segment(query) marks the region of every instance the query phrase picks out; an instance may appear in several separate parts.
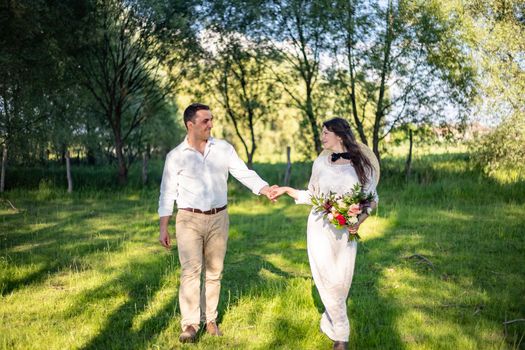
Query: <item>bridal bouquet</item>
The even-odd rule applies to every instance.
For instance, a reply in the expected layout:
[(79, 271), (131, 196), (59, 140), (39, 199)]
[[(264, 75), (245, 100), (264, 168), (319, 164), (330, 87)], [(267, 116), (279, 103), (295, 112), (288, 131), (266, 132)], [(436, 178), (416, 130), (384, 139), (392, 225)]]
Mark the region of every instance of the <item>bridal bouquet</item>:
[[(358, 215), (370, 207), (374, 197), (373, 193), (365, 193), (363, 190), (361, 185), (357, 183), (353, 188), (350, 193), (346, 193), (342, 195), (337, 195), (331, 192), (328, 195), (322, 194), (318, 196), (313, 196), (311, 200), (315, 210), (322, 213), (324, 217), (338, 229), (340, 229), (354, 225), (358, 222)], [(348, 240), (353, 240), (360, 239), (359, 233), (350, 233), (349, 231)]]

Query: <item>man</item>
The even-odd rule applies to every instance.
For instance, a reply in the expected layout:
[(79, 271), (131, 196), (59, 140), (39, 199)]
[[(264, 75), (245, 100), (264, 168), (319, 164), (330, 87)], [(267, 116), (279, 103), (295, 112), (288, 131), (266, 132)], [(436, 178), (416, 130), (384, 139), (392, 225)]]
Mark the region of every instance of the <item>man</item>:
[[(207, 333), (216, 336), (222, 335), (216, 323), (221, 278), (228, 237), (229, 219), (227, 212), (227, 181), (229, 172), (255, 194), (262, 194), (271, 199), (271, 188), (253, 171), (248, 169), (244, 162), (239, 158), (233, 146), (225, 141), (212, 138), (210, 134), (213, 124), (213, 117), (208, 106), (195, 103), (187, 107), (184, 113), (184, 121), (187, 131), (186, 139), (168, 154), (165, 163), (160, 192), (159, 206), (160, 226), (160, 243), (167, 248), (171, 248), (171, 242), (168, 225), (176, 200), (178, 209), (176, 217), (176, 237), (181, 270), (179, 298), (182, 332), (179, 338), (181, 342), (194, 342), (201, 320), (205, 322)], [(201, 287), (201, 272), (204, 267), (205, 283)]]

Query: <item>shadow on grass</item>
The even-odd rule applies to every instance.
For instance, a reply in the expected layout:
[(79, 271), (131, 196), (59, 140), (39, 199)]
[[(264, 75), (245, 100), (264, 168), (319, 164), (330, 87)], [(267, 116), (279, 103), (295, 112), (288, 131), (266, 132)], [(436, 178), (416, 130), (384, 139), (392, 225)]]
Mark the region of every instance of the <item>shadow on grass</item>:
[[(161, 289), (177, 265), (176, 258), (177, 251), (168, 256), (168, 262), (164, 257), (154, 256), (142, 261), (134, 262), (131, 270), (122, 273), (113, 279), (94, 289), (84, 292), (69, 313), (86, 313), (84, 306), (94, 302), (99, 306), (103, 299), (113, 297), (116, 293), (127, 295), (127, 300), (109, 313), (108, 317), (104, 321), (104, 325), (97, 335), (84, 345), (81, 349), (145, 349), (161, 332), (167, 328), (175, 315), (179, 314), (177, 293), (172, 293), (162, 305), (154, 314), (148, 317), (138, 326), (134, 324), (138, 316), (147, 311), (154, 297)], [(170, 269), (166, 269), (166, 265), (170, 265)]]
[[(264, 295), (270, 297), (279, 293), (285, 288), (283, 283), (271, 283), (263, 273), (264, 271), (278, 279), (288, 279), (301, 276), (297, 276), (278, 267), (267, 259), (268, 254), (281, 254), (283, 250), (276, 248), (268, 248), (268, 243), (273, 243), (276, 236), (266, 230), (259, 230), (255, 228), (267, 227), (271, 220), (283, 221), (284, 215), (277, 218), (275, 213), (258, 215), (230, 214), (230, 237), (228, 243), (228, 248), (225, 260), (220, 299), (218, 307), (220, 322), (228, 310), (234, 307), (245, 297), (255, 297)], [(291, 256), (300, 255), (301, 251), (289, 249), (287, 253)], [(248, 322), (257, 322), (258, 313), (254, 313)]]
[[(121, 251), (123, 243), (130, 239), (130, 233), (117, 228), (125, 216), (129, 216), (144, 209), (136, 206), (137, 200), (106, 201), (103, 207), (99, 201), (71, 201), (69, 197), (43, 201), (27, 196), (17, 204), (22, 211), (12, 214), (1, 214), (0, 249), (4, 255), (6, 264), (0, 284), (0, 294), (3, 296), (22, 288), (37, 284), (64, 270), (83, 271), (91, 268), (89, 261), (96, 254)], [(31, 271), (18, 278), (19, 270)], [(102, 224), (104, 229), (98, 228)]]
[[(7, 262), (0, 285), (3, 296), (50, 280), (55, 275), (65, 271), (80, 272), (92, 269), (91, 263), (98, 259), (121, 253), (133, 234), (128, 232), (128, 227), (121, 222), (127, 217), (143, 213), (145, 209), (135, 200), (121, 200), (117, 201), (105, 200), (93, 202), (79, 200), (65, 205), (58, 200), (47, 201), (46, 205), (21, 202), (27, 205), (25, 211), (0, 217), (5, 229), (1, 247)], [(66, 312), (68, 316), (90, 318), (89, 312), (96, 313), (113, 304), (112, 298), (126, 296), (126, 301), (111, 312), (104, 321), (101, 331), (84, 346), (85, 349), (147, 348), (147, 344), (165, 329), (177, 311), (177, 294), (170, 296), (155, 313), (137, 325), (132, 324), (137, 316), (146, 310), (150, 303), (151, 299), (176, 267), (176, 250), (167, 257), (163, 254), (147, 255), (145, 259), (129, 262), (133, 268), (112, 269), (108, 266), (108, 271), (102, 271), (102, 275), (108, 275), (112, 278), (98, 287), (86, 290), (75, 296), (74, 303)], [(150, 237), (138, 237), (134, 236), (132, 240), (136, 243), (151, 241)], [(32, 271), (24, 274), (19, 272), (28, 270)]]
[[(395, 292), (396, 285), (390, 284), (382, 294), (395, 296), (388, 303), (397, 315), (406, 314), (401, 322), (408, 322), (411, 318), (415, 324), (414, 328), (407, 327), (402, 341), (413, 346), (436, 346), (463, 348), (482, 348), (501, 347), (504, 341), (509, 348), (519, 348), (519, 344), (525, 333), (524, 324), (514, 324), (505, 331), (504, 321), (522, 317), (525, 310), (525, 303), (522, 296), (525, 291), (523, 256), (525, 252), (525, 243), (523, 232), (525, 221), (516, 204), (523, 204), (523, 198), (515, 199), (509, 193), (511, 185), (486, 188), (483, 195), (492, 198), (489, 203), (458, 206), (438, 197), (432, 203), (390, 194), (392, 202), (385, 204), (382, 209), (382, 216), (389, 219), (392, 224), (382, 237), (366, 240), (365, 254), (358, 256), (357, 277), (352, 288), (360, 289), (359, 283), (367, 283), (359, 278), (363, 269), (368, 268), (378, 274), (397, 273), (402, 270), (411, 272), (400, 282), (407, 292)], [(412, 184), (412, 191), (425, 191), (427, 186)], [(493, 213), (494, 206), (507, 209), (495, 217)], [(447, 186), (447, 183), (435, 183), (432, 187)], [(358, 335), (366, 336), (368, 330), (364, 329)], [(522, 190), (522, 183), (517, 183), (515, 188)], [(406, 304), (402, 302), (401, 298), (408, 298)], [(418, 315), (409, 317), (409, 312)], [(367, 341), (363, 337), (358, 343)], [(418, 323), (421, 329), (414, 329)]]
[[(40, 283), (65, 269), (76, 271), (81, 271), (91, 268), (85, 261), (86, 257), (102, 251), (118, 251), (125, 240), (117, 230), (104, 230), (103, 234), (106, 238), (86, 237), (85, 230), (94, 230), (90, 225), (83, 225), (83, 232), (74, 232), (58, 223), (47, 227), (31, 231), (23, 229), (24, 233), (17, 233), (15, 238), (10, 238), (9, 247), (3, 247), (8, 265), (3, 279), (0, 286), (0, 292), (3, 297), (21, 288), (25, 288)], [(17, 278), (12, 269), (30, 269), (34, 271)], [(68, 220), (76, 220), (77, 215), (71, 215)]]

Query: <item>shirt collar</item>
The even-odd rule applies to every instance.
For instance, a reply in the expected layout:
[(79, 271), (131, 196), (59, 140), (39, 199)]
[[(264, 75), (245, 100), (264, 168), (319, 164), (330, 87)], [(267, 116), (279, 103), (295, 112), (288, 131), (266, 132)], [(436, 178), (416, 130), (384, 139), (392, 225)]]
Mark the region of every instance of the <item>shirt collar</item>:
[[(188, 137), (187, 134), (182, 143), (183, 147), (183, 150), (194, 150), (194, 148), (189, 144), (188, 139)], [(210, 136), (207, 141), (207, 143), (206, 148), (208, 148), (210, 146), (215, 144), (215, 140), (214, 138)]]

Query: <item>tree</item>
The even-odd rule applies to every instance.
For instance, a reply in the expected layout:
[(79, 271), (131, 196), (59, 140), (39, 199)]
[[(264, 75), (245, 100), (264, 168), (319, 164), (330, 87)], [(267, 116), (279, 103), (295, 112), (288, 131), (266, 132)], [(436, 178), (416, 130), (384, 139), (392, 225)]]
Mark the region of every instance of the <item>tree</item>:
[(478, 31), (472, 46), (481, 61), (480, 74), (484, 83), (480, 89), (480, 94), (477, 103), (477, 113), (492, 123), (499, 123), (498, 128), (475, 144), (476, 160), (486, 172), (490, 173), (500, 169), (522, 170), (525, 163), (525, 154), (523, 146), (525, 139), (525, 68), (523, 64), (523, 52), (525, 52), (525, 2), (521, 0), (497, 0), (493, 1), (479, 0), (471, 3), (467, 12), (472, 18)]
[[(0, 53), (0, 143), (3, 149), (2, 175), (4, 175), (8, 154), (19, 155), (21, 159), (25, 159), (24, 155), (31, 154), (31, 149), (26, 146), (31, 142), (45, 145), (46, 141), (44, 137), (43, 124), (51, 118), (50, 109), (50, 104), (54, 97), (58, 95), (63, 87), (66, 80), (63, 67), (64, 53), (60, 45), (74, 22), (77, 14), (70, 11), (67, 2), (54, 6), (38, 1), (15, 2), (9, 1), (2, 3), (0, 21), (2, 29), (0, 33), (0, 45), (2, 49)], [(60, 15), (67, 16), (72, 20), (65, 25), (59, 25), (56, 20)]]
[(388, 0), (385, 4), (356, 1), (338, 1), (333, 14), (334, 27), (333, 38), (333, 50), (336, 64), (330, 76), (336, 87), (345, 92), (342, 97), (343, 103), (349, 106), (353, 121), (362, 142), (368, 143), (367, 127), (370, 131), (373, 151), (380, 158), (380, 141), (395, 127), (404, 121), (427, 121), (444, 114), (447, 100), (457, 108), (468, 105), (474, 90), (474, 71), (472, 61), (464, 49), (467, 35), (460, 16), (462, 8), (436, 1), (418, 2)]
[(525, 49), (525, 2), (521, 0), (504, 1), (500, 0), (492, 1), (480, 0), (472, 3), (468, 8), (468, 13), (475, 22), (476, 36), (472, 43), (473, 51), (481, 58), (481, 78), (484, 83), (481, 87), (478, 103), (479, 111), (496, 123), (512, 115), (525, 115), (525, 70), (522, 56)]
[(246, 154), (248, 167), (252, 167), (257, 144), (256, 125), (267, 123), (272, 112), (276, 110), (275, 103), (278, 99), (278, 93), (270, 73), (267, 68), (267, 63), (270, 59), (255, 42), (251, 41), (241, 34), (224, 32), (218, 33), (217, 45), (212, 51), (208, 51), (205, 60), (205, 74), (212, 78), (203, 80), (204, 85), (208, 87), (208, 91), (212, 91), (227, 119), (233, 126), (236, 135), (239, 139)]
[(90, 92), (105, 124), (111, 130), (118, 167), (118, 177), (120, 185), (127, 182), (128, 160), (125, 154), (126, 143), (131, 134), (153, 115), (152, 110), (163, 103), (166, 95), (174, 90), (184, 73), (177, 65), (185, 60), (193, 43), (191, 27), (185, 16), (191, 11), (191, 7), (182, 2), (167, 1), (145, 3), (137, 2), (123, 2), (115, 0), (99, 0), (91, 14), (86, 33), (87, 44), (79, 60), (79, 67), (82, 83)]
[(506, 172), (511, 171), (519, 171), (522, 175), (525, 168), (525, 149), (523, 146), (525, 143), (525, 118), (522, 116), (515, 115), (505, 119), (493, 132), (473, 142), (474, 158), (475, 163), (486, 173), (491, 174), (499, 170)]
[[(287, 69), (284, 73), (278, 70), (273, 70), (275, 76), (281, 87), (291, 99), (294, 106), (302, 112), (304, 130), (303, 137), (311, 137), (307, 144), (312, 145), (316, 152), (320, 153), (322, 149), (319, 132), (319, 122), (318, 118), (321, 99), (319, 95), (318, 85), (320, 77), (321, 54), (327, 46), (328, 38), (328, 14), (329, 2), (321, 1), (289, 0), (275, 1), (269, 8), (265, 20), (267, 24), (267, 35), (270, 40), (271, 46), (279, 59), (286, 64)], [(294, 82), (301, 82), (299, 86)]]

